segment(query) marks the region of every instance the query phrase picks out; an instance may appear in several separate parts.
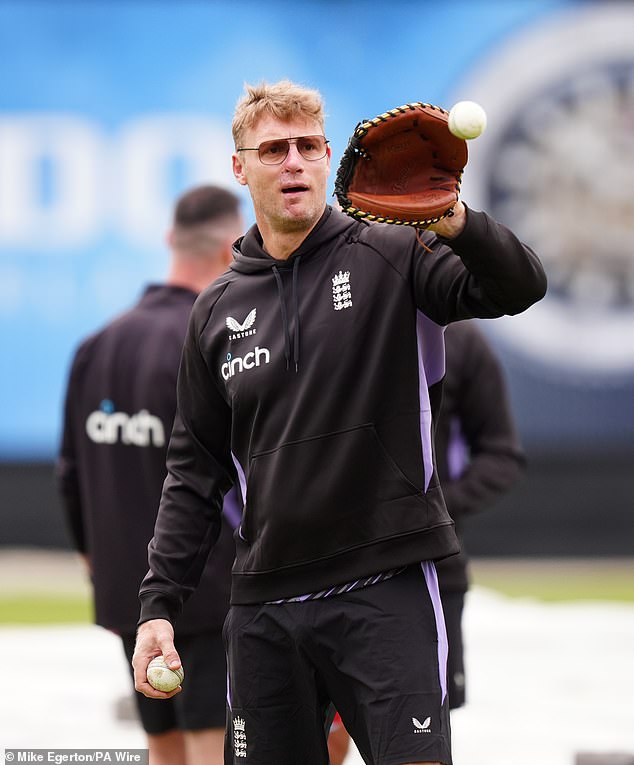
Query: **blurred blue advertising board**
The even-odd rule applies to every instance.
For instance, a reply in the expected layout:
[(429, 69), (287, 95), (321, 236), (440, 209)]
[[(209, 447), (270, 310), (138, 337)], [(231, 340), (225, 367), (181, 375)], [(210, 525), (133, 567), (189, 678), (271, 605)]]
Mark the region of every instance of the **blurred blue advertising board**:
[[(462, 192), (467, 204), (491, 211), (543, 255), (551, 284), (547, 299), (522, 316), (486, 323), (485, 329), (503, 356), (524, 440), (536, 448), (599, 448), (627, 443), (634, 433), (634, 235), (632, 163), (634, 156), (634, 12), (628, 4), (538, 0), (367, 3), (337, 2), (142, 2), (29, 1), (0, 3), (0, 46), (4, 59), (0, 88), (0, 396), (0, 461), (49, 460), (57, 450), (66, 373), (77, 342), (134, 301), (146, 282), (163, 278), (167, 263), (164, 239), (174, 198), (191, 183), (216, 182), (243, 193), (231, 175), (231, 115), (244, 83), (289, 78), (323, 91), (335, 166), (357, 121), (417, 99), (448, 107), (464, 97), (480, 101), (490, 115), (487, 132), (472, 144)], [(253, 222), (248, 199), (243, 195), (246, 221)]]

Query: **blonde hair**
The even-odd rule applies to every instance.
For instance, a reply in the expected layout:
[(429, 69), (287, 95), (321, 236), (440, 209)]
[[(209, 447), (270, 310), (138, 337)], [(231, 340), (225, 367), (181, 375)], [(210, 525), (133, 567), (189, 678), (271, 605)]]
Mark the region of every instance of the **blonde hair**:
[(317, 90), (303, 87), (286, 79), (272, 84), (264, 82), (254, 86), (245, 82), (245, 93), (237, 103), (232, 124), (232, 132), (236, 148), (239, 148), (245, 132), (253, 127), (263, 115), (268, 114), (282, 121), (290, 121), (296, 119), (310, 119), (318, 122), (323, 134), (324, 130), (324, 106), (322, 96)]

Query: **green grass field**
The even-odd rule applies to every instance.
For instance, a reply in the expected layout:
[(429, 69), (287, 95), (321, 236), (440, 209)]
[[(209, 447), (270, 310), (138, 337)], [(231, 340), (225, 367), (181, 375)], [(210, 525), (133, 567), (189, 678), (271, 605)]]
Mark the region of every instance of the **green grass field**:
[(597, 601), (634, 603), (634, 559), (576, 559), (516, 560), (512, 559), (474, 560), (471, 567), (473, 584), (491, 589), (511, 597), (532, 597), (544, 602)]
[[(545, 602), (568, 602), (591, 601), (634, 603), (634, 558), (628, 559), (599, 559), (595, 560), (559, 559), (538, 560), (532, 559), (474, 559), (471, 565), (473, 585), (487, 588), (510, 597), (529, 597)], [(31, 579), (27, 588), (8, 585), (0, 596), (0, 625), (90, 624), (93, 618), (91, 598), (87, 588), (80, 581), (78, 586), (69, 586), (68, 576), (56, 589), (55, 578), (44, 573), (40, 587)]]
[(26, 593), (22, 595), (6, 596), (0, 596), (0, 624), (40, 625), (85, 623), (90, 624), (93, 619), (93, 612), (90, 598), (80, 595), (70, 595), (56, 596), (52, 594), (32, 594)]

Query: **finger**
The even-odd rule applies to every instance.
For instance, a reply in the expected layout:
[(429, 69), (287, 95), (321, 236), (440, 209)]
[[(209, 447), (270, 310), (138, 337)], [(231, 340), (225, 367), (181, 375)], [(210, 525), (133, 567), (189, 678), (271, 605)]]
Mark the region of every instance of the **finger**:
[(170, 669), (177, 669), (181, 667), (181, 661), (178, 653), (172, 641), (166, 641), (161, 644), (161, 652), (165, 662)]
[[(165, 662), (170, 669), (177, 669), (181, 667), (181, 661), (174, 644), (174, 632), (172, 624), (165, 620), (156, 620), (155, 638), (155, 642)], [(151, 660), (158, 653), (154, 653), (148, 658)]]
[(180, 686), (170, 692), (164, 692), (156, 689), (145, 680), (137, 685), (135, 677), (135, 689), (140, 693), (149, 698), (162, 699), (169, 699), (176, 695), (182, 691), (182, 687)]

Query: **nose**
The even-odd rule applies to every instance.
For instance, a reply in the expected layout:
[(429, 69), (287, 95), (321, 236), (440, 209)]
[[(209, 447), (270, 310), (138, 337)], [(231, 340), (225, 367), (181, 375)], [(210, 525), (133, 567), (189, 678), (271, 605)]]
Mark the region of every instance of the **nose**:
[(303, 170), (304, 159), (298, 150), (296, 142), (290, 142), (288, 153), (282, 165), (287, 169), (295, 171), (298, 170)]

